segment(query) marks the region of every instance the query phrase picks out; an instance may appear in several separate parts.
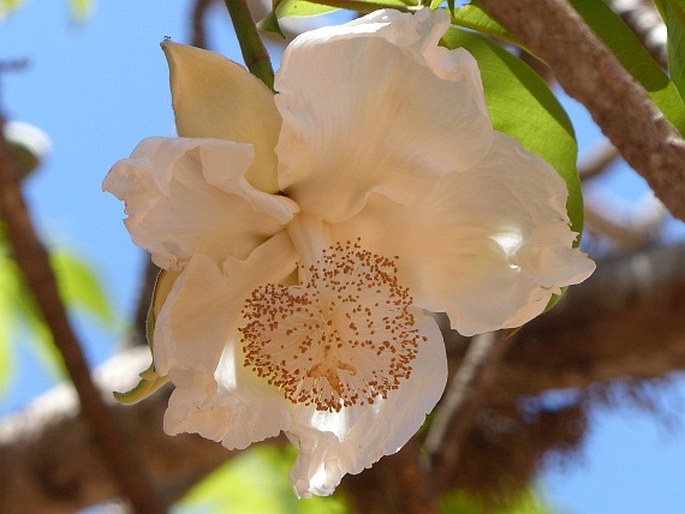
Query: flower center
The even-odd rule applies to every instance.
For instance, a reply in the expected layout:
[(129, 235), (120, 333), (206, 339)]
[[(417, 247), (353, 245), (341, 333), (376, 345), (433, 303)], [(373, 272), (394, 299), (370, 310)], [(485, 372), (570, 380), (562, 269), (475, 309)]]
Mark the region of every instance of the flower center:
[(407, 288), (398, 284), (396, 260), (379, 256), (349, 242), (343, 245), (339, 243), (322, 251), (320, 259), (306, 269), (301, 267), (300, 276), (309, 278), (306, 283), (292, 287), (276, 284), (268, 284), (253, 291), (242, 312), (248, 323), (241, 330), (246, 366), (273, 385), (282, 389), (287, 399), (294, 403), (314, 405), (317, 410), (333, 412), (357, 404), (372, 404), (377, 398), (384, 398), (411, 374), (419, 343), (427, 338), (420, 335), (410, 308), (413, 300)]

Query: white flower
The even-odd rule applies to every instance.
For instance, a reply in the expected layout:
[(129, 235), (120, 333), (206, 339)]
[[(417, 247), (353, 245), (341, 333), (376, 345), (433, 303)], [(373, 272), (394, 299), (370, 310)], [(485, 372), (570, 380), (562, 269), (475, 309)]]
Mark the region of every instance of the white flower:
[(342, 26), (319, 29), (300, 36), (287, 48), (275, 81), (276, 96), (239, 66), (212, 53), (165, 42), (179, 139), (152, 138), (142, 142), (129, 158), (114, 165), (103, 186), (126, 202), (127, 226), (135, 243), (147, 249), (173, 285), (157, 306), (153, 353), (157, 374), (169, 377), (175, 386), (164, 421), (167, 433), (194, 432), (237, 449), (284, 431), (301, 450), (290, 477), (298, 496), (331, 494), (345, 473), (357, 473), (403, 445), (416, 432), (445, 389), (447, 370), (444, 346), (436, 323), (421, 310), (447, 311), (454, 327), (465, 335), (521, 325), (541, 312), (559, 288), (586, 279), (595, 265), (574, 247), (565, 206), (567, 192), (563, 181), (548, 164), (490, 126), (476, 62), (464, 49), (450, 51), (437, 45), (449, 22), (446, 14), (425, 9), (413, 15), (382, 10)]

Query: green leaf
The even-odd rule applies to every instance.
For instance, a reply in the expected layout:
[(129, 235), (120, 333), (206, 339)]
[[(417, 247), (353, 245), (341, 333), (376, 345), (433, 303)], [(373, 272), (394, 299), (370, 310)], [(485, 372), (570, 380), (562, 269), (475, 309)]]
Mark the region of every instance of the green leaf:
[[(15, 262), (7, 255), (4, 242), (0, 242), (0, 358), (11, 371), (16, 342), (23, 332), (27, 332), (27, 340), (30, 344), (30, 348), (45, 367), (56, 378), (63, 373), (61, 356), (54, 345), (51, 333), (47, 328), (31, 294), (26, 287), (24, 280)], [(9, 370), (0, 377), (0, 388), (6, 386), (10, 376)]]
[[(522, 47), (521, 43), (517, 42), (503, 26), (484, 9), (480, 0), (472, 0), (469, 4), (455, 9), (451, 11), (452, 24), (473, 30), (482, 34), (489, 35), (516, 45)], [(440, 5), (440, 0), (434, 0), (438, 5)], [(433, 3), (430, 7), (433, 8)]]
[(258, 29), (263, 32), (272, 33), (277, 35), (285, 39), (285, 36), (281, 28), (277, 17), (275, 11), (270, 11), (267, 15), (256, 23)]
[(337, 8), (322, 4), (310, 2), (305, 0), (283, 0), (275, 4), (274, 11), (278, 19), (285, 17), (308, 17), (315, 16), (331, 12), (338, 9)]
[(0, 0), (0, 20), (4, 19), (6, 16), (22, 4), (23, 4), (25, 0)]
[(157, 374), (153, 362), (149, 367), (138, 375), (142, 378), (137, 385), (132, 389), (126, 392), (120, 392), (114, 391), (113, 395), (116, 400), (123, 404), (134, 404), (150, 396), (161, 387), (168, 382), (168, 376), (160, 376)]
[(526, 149), (540, 156), (550, 163), (566, 182), (569, 192), (567, 207), (572, 229), (580, 234), (583, 226), (583, 207), (580, 183), (576, 167), (577, 145), (573, 128), (565, 112), (543, 79), (527, 65), (498, 45), (475, 33), (453, 27), (448, 30), (443, 39), (443, 44), (448, 48), (464, 47), (477, 59), (481, 73), (487, 106), (495, 129), (518, 139)]
[[(685, 100), (685, 0), (657, 0), (657, 5), (659, 8), (667, 28), (668, 34), (668, 64), (670, 76), (678, 90), (682, 100)], [(681, 135), (685, 133), (681, 129)]]
[(96, 274), (92, 268), (81, 259), (64, 249), (59, 249), (52, 252), (50, 256), (50, 261), (54, 271), (63, 300), (69, 308), (78, 307), (83, 308), (90, 314), (109, 326), (114, 326), (115, 318), (107, 297)]
[(173, 510), (178, 514), (197, 514), (201, 513), (214, 514), (344, 514), (350, 511), (338, 493), (333, 497), (316, 497), (302, 501), (295, 497), (288, 481), (288, 470), (295, 458), (295, 452), (293, 447), (280, 448), (268, 445), (260, 445), (243, 452), (239, 455), (210, 475), (194, 488), (190, 492)]
[(502, 498), (504, 505), (497, 507), (489, 506), (472, 494), (463, 490), (454, 490), (447, 493), (440, 499), (439, 512), (442, 514), (450, 514), (454, 513), (465, 514), (482, 514), (486, 512), (493, 514), (551, 514), (552, 512), (537, 496), (532, 493), (527, 492), (517, 493), (510, 498)]
[[(276, 0), (274, 3), (274, 11), (277, 19), (288, 17), (306, 17), (315, 16), (332, 12), (339, 9), (344, 9), (365, 14), (383, 8), (393, 8), (403, 11), (407, 11), (417, 7), (420, 4), (415, 0), (322, 0), (318, 1), (296, 0)], [(268, 30), (272, 26), (267, 19), (264, 23)]]
[[(637, 37), (618, 16), (604, 2), (595, 0), (571, 0), (572, 5), (590, 27), (612, 51), (623, 66), (648, 92), (652, 100), (670, 122), (681, 134), (685, 134), (685, 105), (676, 85), (672, 82), (643, 46)], [(677, 55), (681, 59), (677, 66), (682, 74), (684, 53), (682, 47), (682, 28), (681, 28), (680, 49)], [(665, 0), (666, 3), (674, 3), (674, 0)], [(669, 42), (669, 51), (672, 46)]]
[(68, 0), (71, 13), (72, 17), (78, 20), (83, 20), (88, 17), (92, 9), (92, 0)]

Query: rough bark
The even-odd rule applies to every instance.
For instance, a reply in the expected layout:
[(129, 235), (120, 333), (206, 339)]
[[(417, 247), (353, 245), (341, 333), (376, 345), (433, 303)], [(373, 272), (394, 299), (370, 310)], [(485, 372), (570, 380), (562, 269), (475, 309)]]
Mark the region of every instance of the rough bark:
[[(26, 411), (4, 419), (0, 425), (0, 511), (4, 514), (20, 514), (31, 513), (52, 514), (73, 513), (85, 507), (116, 497), (120, 492), (119, 486), (106, 468), (100, 450), (79, 410), (77, 397), (72, 387), (66, 384), (58, 387), (41, 397)], [(129, 388), (136, 379), (136, 372), (144, 368), (149, 360), (149, 351), (145, 348), (134, 348), (111, 360), (97, 374), (96, 380), (111, 408), (111, 412), (129, 434), (135, 434), (137, 447), (143, 450), (140, 457), (146, 464), (157, 488), (170, 500), (175, 499), (199, 478), (230, 457), (231, 453), (216, 444), (194, 436), (169, 437), (162, 431), (162, 420), (168, 397), (169, 389), (165, 390), (139, 404), (128, 407), (113, 404), (111, 391)]]
[(569, 95), (584, 104), (596, 122), (630, 165), (645, 178), (655, 193), (674, 216), (685, 220), (685, 142), (653, 104), (645, 91), (626, 71), (565, 0), (483, 0), (483, 4), (509, 31), (538, 57), (548, 64), (560, 84)]

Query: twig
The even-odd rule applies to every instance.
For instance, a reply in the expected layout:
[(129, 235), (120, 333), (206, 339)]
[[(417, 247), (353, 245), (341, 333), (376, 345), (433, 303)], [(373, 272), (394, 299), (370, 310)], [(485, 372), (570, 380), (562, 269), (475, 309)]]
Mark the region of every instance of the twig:
[(482, 0), (485, 6), (514, 36), (548, 64), (567, 93), (585, 105), (597, 123), (631, 166), (644, 177), (656, 194), (674, 216), (685, 220), (685, 142), (652, 103), (644, 89), (632, 78), (565, 0)]
[(207, 48), (205, 21), (205, 16), (208, 10), (215, 2), (215, 0), (196, 0), (192, 9), (191, 22), (191, 45), (200, 48)]
[(125, 437), (116, 420), (107, 409), (91, 379), (90, 372), (79, 343), (68, 319), (64, 305), (60, 297), (53, 272), (50, 266), (47, 253), (37, 236), (21, 192), (7, 143), (2, 135), (5, 120), (0, 119), (0, 214), (6, 225), (9, 242), (13, 250), (15, 259), (29, 287), (62, 355), (66, 367), (81, 401), (82, 411), (88, 421), (111, 471), (118, 481), (123, 493), (127, 497), (138, 514), (161, 514), (166, 512), (156, 497), (155, 492), (135, 455), (130, 438)]
[(597, 231), (609, 239), (623, 251), (633, 250), (644, 247), (653, 243), (661, 237), (663, 224), (666, 217), (666, 212), (663, 204), (648, 192), (642, 200), (633, 203), (623, 202), (619, 203), (619, 199), (612, 201), (608, 198), (603, 198), (585, 203), (585, 217), (587, 229), (591, 232)]
[(268, 87), (273, 90), (274, 80), (274, 74), (269, 55), (261, 39), (247, 4), (247, 0), (224, 0), (230, 16), (238, 39), (245, 64), (253, 75), (259, 78)]
[(486, 333), (475, 336), (472, 340), (463, 361), (454, 376), (429, 431), (425, 441), (425, 448), (430, 458), (436, 482), (442, 484), (449, 479), (450, 470), (458, 463), (462, 445), (470, 428), (485, 390), (489, 387), (492, 376), (491, 372), (498, 364), (514, 338), (501, 338), (495, 333)]
[(602, 174), (620, 155), (614, 146), (605, 141), (596, 149), (592, 153), (587, 159), (580, 163), (578, 170), (580, 178), (584, 181)]

